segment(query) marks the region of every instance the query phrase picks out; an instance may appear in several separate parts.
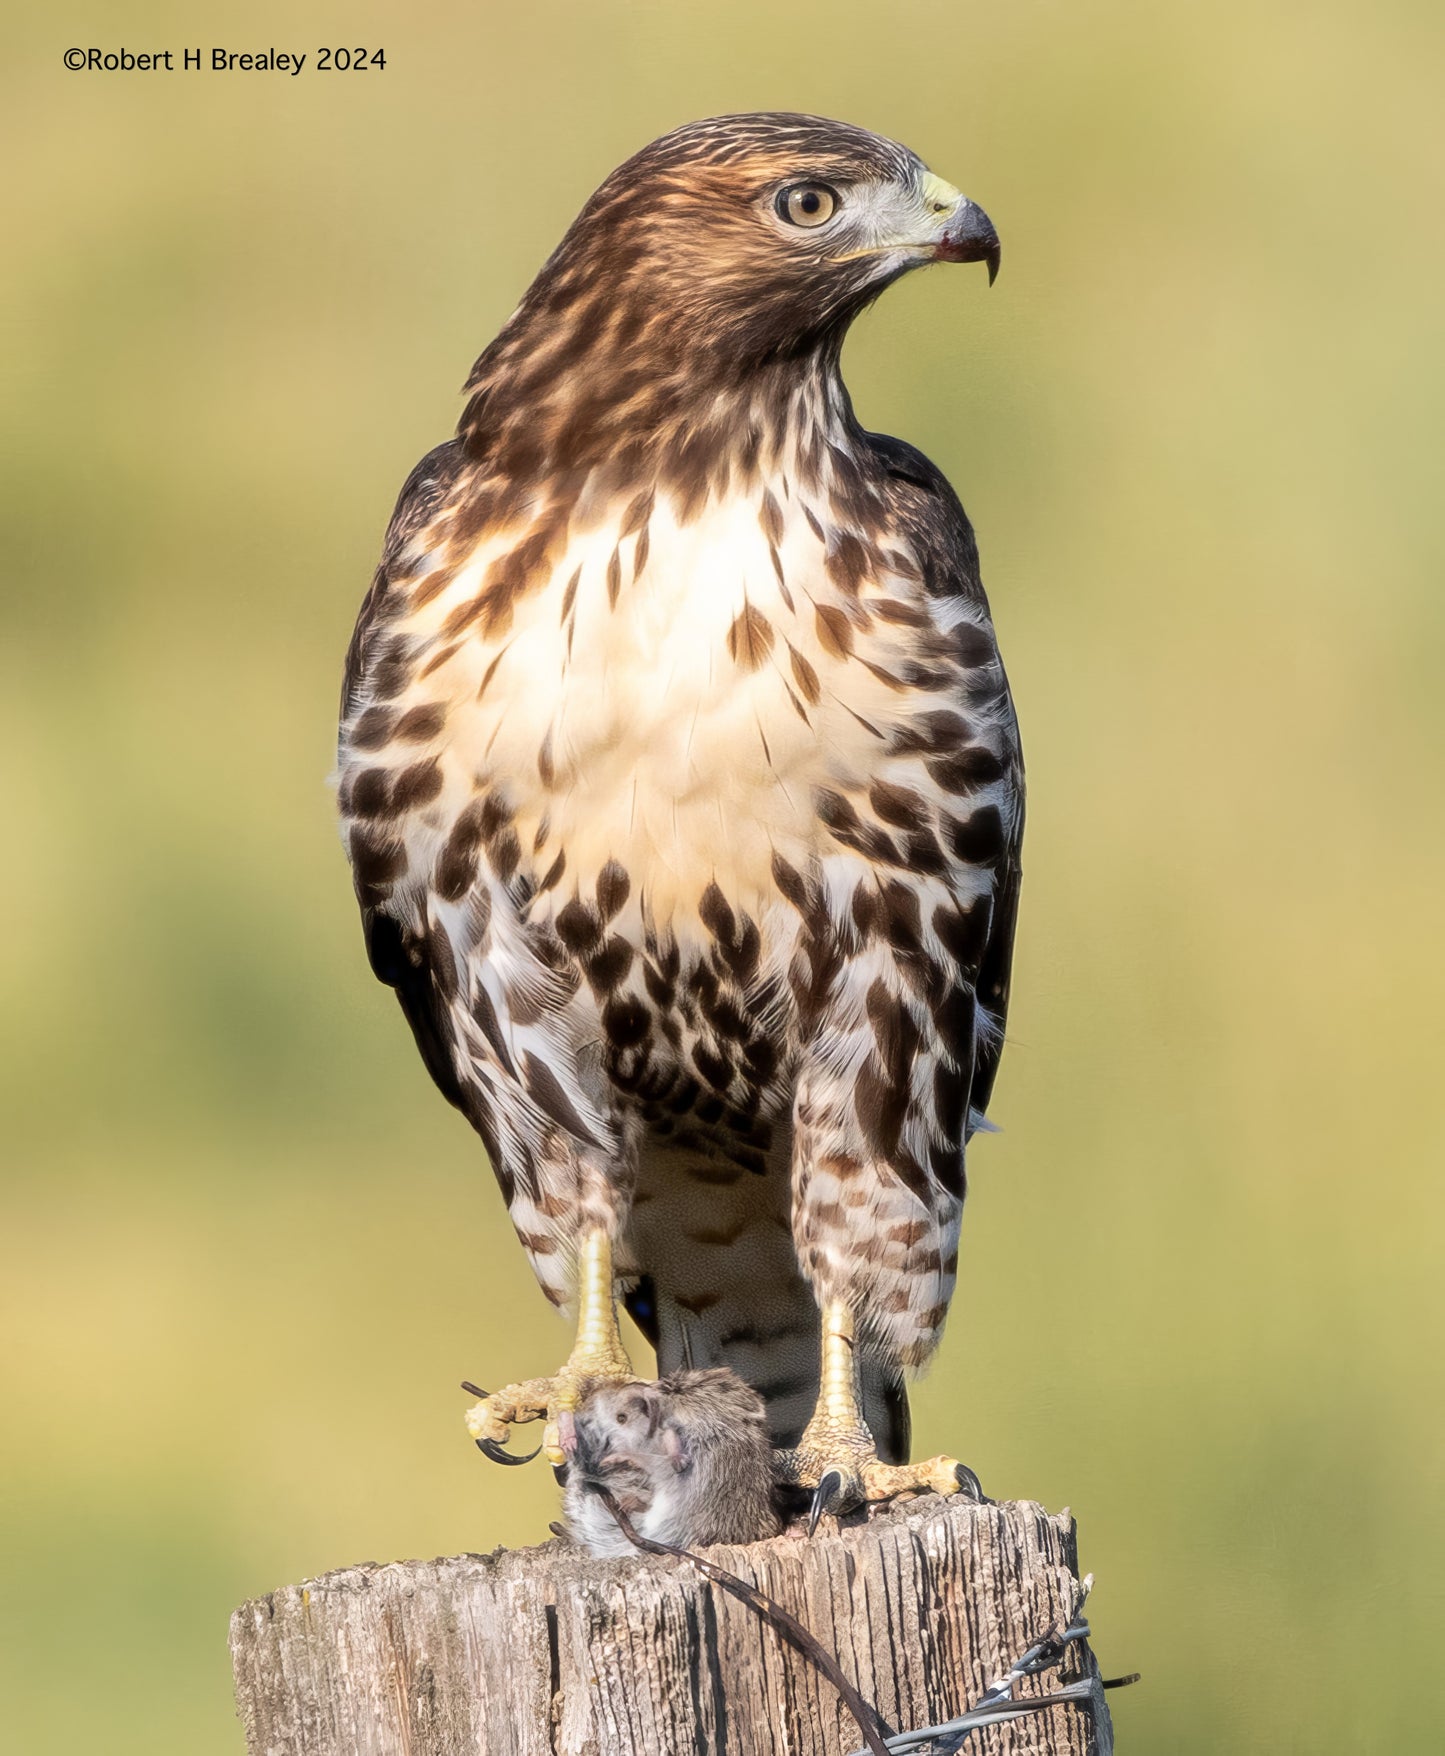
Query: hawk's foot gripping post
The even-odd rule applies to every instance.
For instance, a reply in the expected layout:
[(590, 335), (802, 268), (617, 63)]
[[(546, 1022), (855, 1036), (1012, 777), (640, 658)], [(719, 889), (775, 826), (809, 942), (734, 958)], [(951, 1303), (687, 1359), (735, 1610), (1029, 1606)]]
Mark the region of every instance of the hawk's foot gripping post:
[(796, 1448), (778, 1455), (783, 1481), (813, 1491), (809, 1522), (810, 1532), (825, 1512), (836, 1514), (912, 1492), (960, 1493), (980, 1502), (984, 1497), (976, 1476), (968, 1467), (945, 1455), (893, 1466), (879, 1461), (874, 1441), (859, 1409), (859, 1378), (853, 1313), (843, 1301), (827, 1302), (822, 1313), (822, 1360), (818, 1404)]

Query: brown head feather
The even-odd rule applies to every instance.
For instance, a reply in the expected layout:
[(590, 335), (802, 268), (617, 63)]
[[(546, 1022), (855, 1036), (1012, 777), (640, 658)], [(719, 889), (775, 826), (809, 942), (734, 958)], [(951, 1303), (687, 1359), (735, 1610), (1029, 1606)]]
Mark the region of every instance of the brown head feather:
[(893, 277), (874, 257), (840, 261), (835, 243), (777, 224), (772, 205), (779, 189), (814, 180), (838, 188), (883, 182), (915, 188), (926, 173), (915, 153), (863, 129), (814, 117), (764, 112), (690, 123), (650, 144), (614, 172), (587, 203), (499, 336), (479, 359), (466, 387), (471, 397), (460, 429), (472, 457), (486, 457), (511, 477), (588, 470), (604, 460), (619, 483), (641, 473), (645, 457), (671, 453), (680, 484), (717, 449), (707, 421), (736, 437), (751, 426), (757, 451), (766, 425), (796, 420), (799, 385), (812, 362), (831, 367), (850, 321)]

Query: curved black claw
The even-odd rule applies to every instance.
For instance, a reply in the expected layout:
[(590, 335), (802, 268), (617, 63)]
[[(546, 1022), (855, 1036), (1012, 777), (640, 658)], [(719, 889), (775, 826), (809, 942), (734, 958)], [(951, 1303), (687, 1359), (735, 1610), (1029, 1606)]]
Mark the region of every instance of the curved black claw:
[(479, 1450), (492, 1461), (507, 1466), (518, 1466), (531, 1462), (541, 1451), (540, 1445), (533, 1453), (521, 1455), (507, 1453), (498, 1443), (489, 1439), (478, 1438), (475, 1442)]
[(844, 1477), (838, 1469), (829, 1469), (823, 1476), (816, 1487), (811, 1503), (808, 1526), (809, 1536), (813, 1534), (822, 1516), (829, 1508), (830, 1502), (841, 1493), (844, 1487)]
[(978, 1504), (992, 1504), (983, 1492), (980, 1481), (973, 1470), (963, 1463), (956, 1463), (954, 1472), (959, 1492), (965, 1497)]

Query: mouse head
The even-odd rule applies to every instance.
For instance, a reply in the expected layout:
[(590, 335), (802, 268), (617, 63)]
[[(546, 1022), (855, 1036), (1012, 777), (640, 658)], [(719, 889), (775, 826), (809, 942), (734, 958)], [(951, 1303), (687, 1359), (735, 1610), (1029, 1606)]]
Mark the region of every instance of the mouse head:
[(572, 1422), (573, 1441), (566, 1490), (569, 1535), (598, 1556), (628, 1553), (629, 1543), (598, 1491), (602, 1489), (647, 1539), (674, 1546), (749, 1541), (776, 1534), (779, 1525), (774, 1500), (774, 1465), (762, 1398), (726, 1368), (680, 1371), (655, 1382), (597, 1383), (587, 1387)]
[(691, 1450), (681, 1429), (671, 1417), (670, 1398), (659, 1384), (638, 1382), (604, 1386), (587, 1397), (575, 1418), (576, 1446), (573, 1462), (585, 1475), (604, 1481), (636, 1470), (649, 1475), (659, 1472), (684, 1473), (692, 1464)]

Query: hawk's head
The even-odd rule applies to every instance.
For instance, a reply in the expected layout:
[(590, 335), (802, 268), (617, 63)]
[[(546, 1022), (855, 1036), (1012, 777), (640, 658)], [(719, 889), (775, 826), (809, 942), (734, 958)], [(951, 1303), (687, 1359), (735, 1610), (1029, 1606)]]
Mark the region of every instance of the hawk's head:
[(936, 261), (987, 261), (991, 280), (1000, 261), (1000, 242), (986, 214), (905, 147), (856, 126), (815, 117), (780, 112), (719, 117), (686, 125), (656, 140), (618, 168), (587, 203), (539, 278), (534, 291), (603, 319), (631, 306), (634, 323), (649, 317), (699, 341), (748, 350), (792, 349), (828, 328), (845, 324), (889, 283), (910, 268)]
[(525, 408), (535, 431), (541, 404), (569, 403), (578, 428), (626, 405), (656, 429), (685, 397), (695, 416), (706, 393), (727, 390), (765, 369), (837, 350), (849, 323), (885, 286), (911, 268), (935, 261), (985, 261), (992, 280), (999, 263), (1000, 243), (986, 214), (905, 147), (853, 125), (786, 112), (724, 116), (686, 125), (651, 143), (615, 171), (592, 196), (537, 277), (508, 326), (479, 362), (469, 387), (476, 393), (463, 430), (476, 434), (503, 414), (495, 390), (512, 409)]

